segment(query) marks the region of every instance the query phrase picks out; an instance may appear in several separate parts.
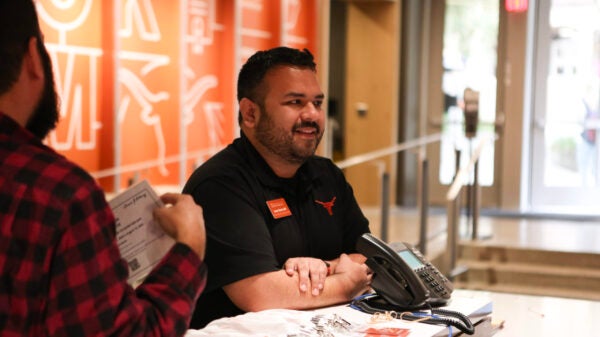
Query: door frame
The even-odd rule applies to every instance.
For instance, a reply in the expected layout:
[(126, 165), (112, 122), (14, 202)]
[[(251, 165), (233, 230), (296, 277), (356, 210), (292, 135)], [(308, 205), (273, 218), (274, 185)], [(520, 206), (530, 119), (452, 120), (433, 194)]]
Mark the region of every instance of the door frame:
[(600, 187), (591, 188), (565, 187), (548, 187), (544, 185), (544, 177), (546, 157), (545, 129), (548, 124), (546, 116), (547, 104), (547, 78), (549, 70), (550, 56), (550, 25), (549, 18), (552, 5), (551, 0), (539, 0), (535, 9), (535, 49), (531, 65), (533, 82), (530, 84), (532, 101), (530, 125), (531, 135), (530, 174), (529, 195), (528, 202), (525, 206), (531, 213), (600, 215), (600, 210), (597, 206), (597, 200), (600, 200)]

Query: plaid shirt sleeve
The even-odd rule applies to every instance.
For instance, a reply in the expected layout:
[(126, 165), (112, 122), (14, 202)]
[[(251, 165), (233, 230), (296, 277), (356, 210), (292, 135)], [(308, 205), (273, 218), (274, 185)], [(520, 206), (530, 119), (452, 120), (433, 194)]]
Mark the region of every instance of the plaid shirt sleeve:
[(24, 336), (180, 336), (186, 332), (195, 302), (205, 285), (206, 267), (199, 258), (187, 245), (175, 244), (139, 287), (134, 290), (127, 283), (128, 271), (126, 261), (122, 259), (116, 241), (115, 219), (101, 189), (85, 171), (44, 145), (35, 137), (0, 112), (0, 333), (1, 337)]
[(114, 218), (102, 192), (93, 186), (81, 186), (75, 193), (69, 206), (63, 213), (60, 220), (68, 227), (60, 239), (54, 255), (50, 277), (46, 322), (49, 336), (180, 336), (186, 332), (195, 302), (204, 286), (206, 270), (196, 254), (186, 245), (176, 244), (162, 261), (139, 287), (134, 290), (127, 284), (127, 265), (120, 255), (115, 239)]

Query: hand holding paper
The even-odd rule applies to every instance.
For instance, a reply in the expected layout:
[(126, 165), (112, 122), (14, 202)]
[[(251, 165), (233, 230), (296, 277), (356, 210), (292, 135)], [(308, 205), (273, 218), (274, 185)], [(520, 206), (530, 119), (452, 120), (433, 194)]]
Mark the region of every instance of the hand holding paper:
[(115, 216), (116, 222), (117, 243), (121, 254), (129, 266), (129, 277), (128, 282), (134, 287), (140, 284), (155, 265), (159, 263), (176, 241), (186, 244), (203, 260), (205, 247), (205, 230), (201, 206), (196, 205), (191, 196), (174, 193), (167, 193), (159, 198), (149, 184), (144, 180), (121, 193), (109, 202)]
[(201, 259), (204, 259), (206, 237), (205, 232), (204, 221), (201, 207), (196, 204), (191, 196), (186, 194), (166, 193), (159, 198), (168, 206), (164, 207), (154, 208), (154, 216), (166, 233), (177, 241), (186, 244), (196, 252)]

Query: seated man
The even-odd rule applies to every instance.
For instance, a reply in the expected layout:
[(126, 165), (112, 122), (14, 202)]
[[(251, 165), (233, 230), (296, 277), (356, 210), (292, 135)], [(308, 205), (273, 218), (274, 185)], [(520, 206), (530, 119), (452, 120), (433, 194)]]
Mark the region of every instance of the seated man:
[(369, 231), (368, 222), (358, 206), (351, 187), (340, 170), (328, 159), (314, 155), (324, 131), (325, 113), (322, 109), (324, 95), (317, 80), (315, 64), (311, 52), (279, 47), (257, 53), (250, 57), (239, 73), (238, 86), (240, 137), (197, 169), (189, 179), (183, 191), (192, 195), (203, 210), (207, 234), (206, 262), (210, 271), (206, 289), (199, 299), (190, 327), (197, 329), (218, 318), (271, 308), (306, 309), (346, 302), (368, 290), (371, 276), (362, 255), (354, 253), (356, 241), (364, 233)]

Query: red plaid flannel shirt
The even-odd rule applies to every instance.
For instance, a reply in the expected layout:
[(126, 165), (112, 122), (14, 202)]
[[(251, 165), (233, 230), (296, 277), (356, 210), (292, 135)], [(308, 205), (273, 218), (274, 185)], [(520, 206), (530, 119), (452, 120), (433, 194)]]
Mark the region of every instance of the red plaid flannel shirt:
[(126, 282), (128, 273), (126, 263), (121, 257), (116, 243), (114, 218), (102, 191), (87, 173), (46, 146), (8, 117), (0, 112), (0, 336), (171, 336), (182, 335), (186, 332), (195, 302), (205, 285), (206, 267), (187, 245), (176, 244), (143, 284), (134, 290)]

